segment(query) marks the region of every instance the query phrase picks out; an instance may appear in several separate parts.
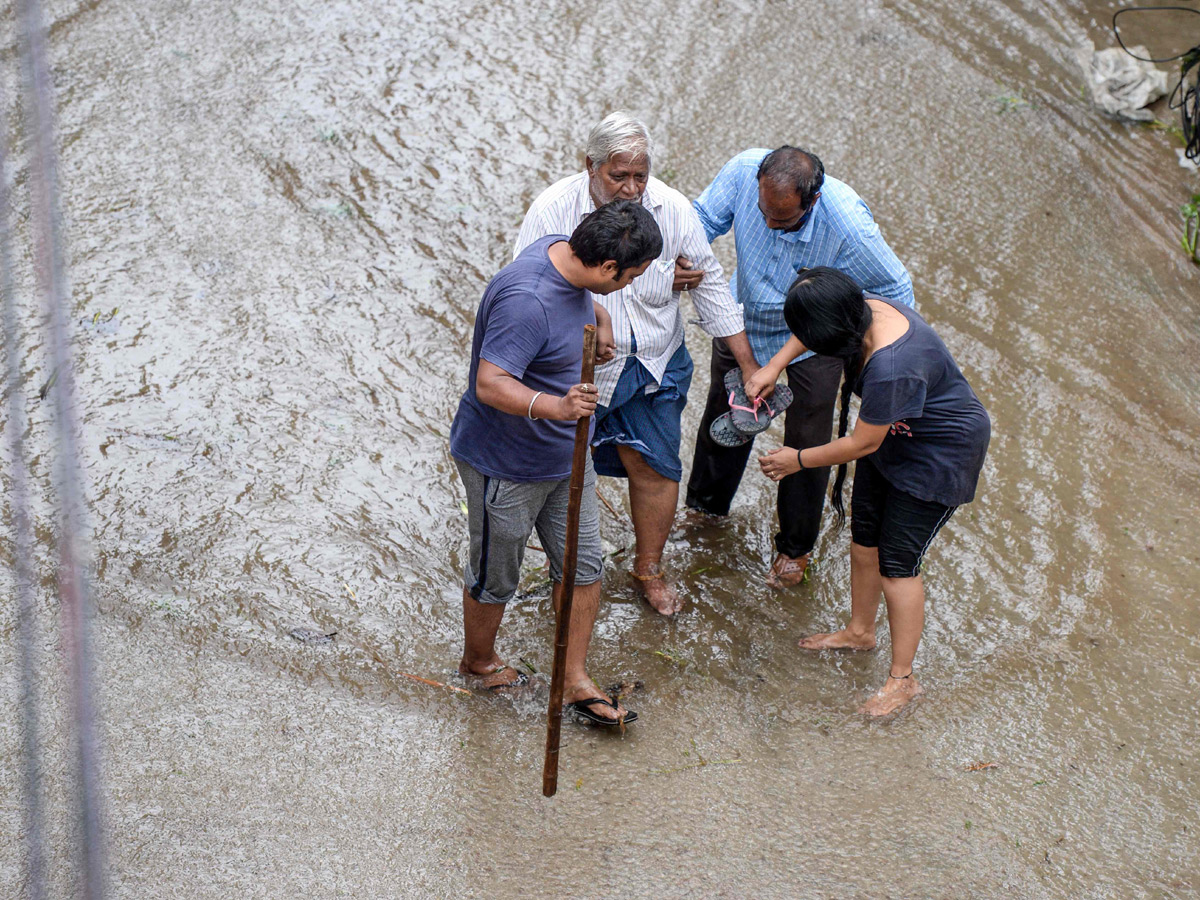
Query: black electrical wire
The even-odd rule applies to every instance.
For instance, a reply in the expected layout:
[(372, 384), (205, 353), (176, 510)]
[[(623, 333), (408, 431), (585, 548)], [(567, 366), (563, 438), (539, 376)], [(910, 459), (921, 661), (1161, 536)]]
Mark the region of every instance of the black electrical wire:
[[(1114, 13), (1112, 23), (1113, 32), (1122, 49), (1132, 57), (1141, 61), (1154, 63), (1180, 61), (1180, 79), (1170, 96), (1169, 108), (1181, 110), (1181, 124), (1185, 145), (1184, 154), (1189, 160), (1200, 164), (1200, 43), (1179, 54), (1164, 58), (1144, 58), (1132, 53), (1125, 44), (1120, 34), (1117, 20), (1122, 14), (1134, 12), (1177, 11), (1187, 12), (1200, 16), (1200, 10), (1188, 7), (1174, 6), (1127, 7)], [(1193, 75), (1189, 84), (1189, 74)]]

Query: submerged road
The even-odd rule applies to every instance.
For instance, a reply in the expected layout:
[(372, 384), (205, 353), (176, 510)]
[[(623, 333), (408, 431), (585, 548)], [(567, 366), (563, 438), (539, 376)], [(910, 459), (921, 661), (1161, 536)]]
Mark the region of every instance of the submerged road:
[[(91, 522), (111, 897), (1185, 897), (1200, 891), (1197, 730), (1200, 646), (1194, 523), (1200, 519), (1200, 370), (1196, 358), (1200, 273), (1180, 252), (1178, 208), (1198, 187), (1178, 166), (1171, 134), (1105, 120), (1083, 100), (1071, 49), (1083, 37), (1109, 47), (1111, 4), (1076, 0), (620, 2), (574, 9), (513, 1), (59, 2), (51, 35)], [(540, 796), (545, 701), (470, 697), (405, 678), (403, 673), (456, 685), (464, 512), (446, 437), (466, 375), (473, 315), (486, 280), (505, 262), (527, 204), (549, 183), (575, 170), (588, 127), (622, 106), (645, 118), (661, 150), (655, 174), (694, 197), (729, 156), (747, 147), (803, 143), (863, 196), (914, 279), (919, 307), (950, 347), (994, 419), (994, 437), (977, 501), (957, 514), (927, 560), (927, 631), (916, 663), (929, 696), (891, 723), (864, 723), (853, 709), (884, 676), (888, 653), (801, 656), (795, 639), (843, 619), (849, 605), (847, 533), (825, 528), (811, 581), (786, 595), (762, 586), (774, 529), (774, 486), (750, 470), (726, 524), (675, 534), (666, 555), (689, 609), (670, 623), (647, 611), (629, 581), (624, 486), (601, 479), (620, 517), (601, 512), (609, 566), (590, 666), (599, 682), (642, 681), (629, 703), (643, 718), (622, 737), (565, 726), (557, 798)], [(54, 674), (57, 632), (42, 632), (52, 889), (63, 896), (71, 883), (64, 686)], [(501, 652), (547, 671), (553, 626), (539, 555), (530, 552), (525, 592), (501, 630)], [(19, 733), (10, 714), (0, 726), (0, 895), (19, 891)], [(0, 606), (0, 688), (15, 699), (15, 610)], [(49, 376), (43, 345), (29, 341), (23, 365), (32, 397)], [(688, 461), (705, 378), (699, 374), (683, 430)], [(296, 626), (338, 632), (332, 643), (303, 644), (288, 636)], [(30, 400), (31, 442), (47, 441), (47, 410)], [(694, 326), (687, 339), (701, 373), (709, 350)], [(44, 626), (54, 620), (48, 581), (38, 594)], [(49, 538), (52, 511), (38, 499), (39, 538)], [(44, 484), (51, 453), (34, 459)]]

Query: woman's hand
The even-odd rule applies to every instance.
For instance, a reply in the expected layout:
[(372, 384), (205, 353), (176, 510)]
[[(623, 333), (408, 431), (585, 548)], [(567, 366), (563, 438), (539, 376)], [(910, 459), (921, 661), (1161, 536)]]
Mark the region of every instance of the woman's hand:
[(799, 459), (799, 451), (793, 448), (783, 447), (767, 454), (759, 459), (760, 466), (764, 474), (772, 480), (777, 482), (788, 475), (793, 474), (801, 470)]
[(773, 393), (775, 389), (777, 374), (770, 366), (764, 366), (758, 370), (745, 381), (744, 388), (748, 398), (752, 401), (760, 396), (764, 399), (769, 398)]
[(804, 353), (806, 349), (797, 337), (791, 336), (782, 349), (748, 379), (745, 384), (745, 389), (748, 396), (752, 401), (756, 396), (769, 397), (774, 391), (775, 383), (794, 358)]

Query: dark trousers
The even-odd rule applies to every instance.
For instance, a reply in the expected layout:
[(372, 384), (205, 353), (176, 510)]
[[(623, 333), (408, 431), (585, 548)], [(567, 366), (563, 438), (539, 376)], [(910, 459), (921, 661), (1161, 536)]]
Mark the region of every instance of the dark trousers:
[[(697, 438), (691, 473), (687, 488), (686, 505), (716, 515), (727, 515), (753, 448), (753, 440), (739, 447), (727, 448), (716, 444), (709, 435), (709, 427), (715, 418), (729, 410), (728, 395), (724, 389), (724, 374), (738, 365), (724, 341), (714, 338), (710, 371), (711, 380), (704, 413)], [(831, 441), (834, 414), (843, 368), (842, 360), (830, 357), (814, 356), (787, 367), (787, 380), (795, 399), (785, 414), (784, 445), (799, 450)], [(818, 538), (830, 468), (803, 469), (778, 483), (777, 506), (780, 528), (774, 539), (777, 552), (796, 558), (811, 552)]]

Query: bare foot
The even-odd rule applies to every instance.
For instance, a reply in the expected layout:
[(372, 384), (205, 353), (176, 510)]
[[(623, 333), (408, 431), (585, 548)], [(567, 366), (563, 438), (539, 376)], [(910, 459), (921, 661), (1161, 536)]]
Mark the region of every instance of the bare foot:
[(485, 663), (469, 664), (464, 658), (460, 663), (458, 672), (470, 679), (475, 687), (492, 692), (500, 692), (506, 689), (518, 687), (527, 682), (527, 677), (495, 657), (494, 659)]
[(811, 635), (800, 639), (798, 645), (800, 649), (813, 651), (829, 649), (863, 651), (873, 650), (876, 646), (876, 640), (873, 633), (864, 635), (853, 634), (847, 628), (831, 633), (823, 633)]
[(661, 572), (652, 569), (646, 573), (633, 572), (633, 577), (649, 605), (659, 613), (665, 616), (671, 616), (683, 609), (684, 602), (674, 587), (667, 582)]
[[(567, 686), (564, 690), (564, 705), (592, 698), (600, 698), (611, 704), (612, 698), (599, 689), (597, 685), (590, 678), (571, 686)], [(628, 710), (619, 701), (616, 709), (603, 704), (595, 704), (589, 707), (594, 714), (615, 722), (621, 718), (628, 715)]]
[(899, 710), (924, 692), (912, 675), (906, 678), (895, 678), (890, 676), (882, 687), (865, 703), (859, 708), (858, 713), (873, 717), (887, 716)]

